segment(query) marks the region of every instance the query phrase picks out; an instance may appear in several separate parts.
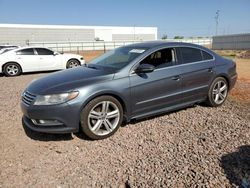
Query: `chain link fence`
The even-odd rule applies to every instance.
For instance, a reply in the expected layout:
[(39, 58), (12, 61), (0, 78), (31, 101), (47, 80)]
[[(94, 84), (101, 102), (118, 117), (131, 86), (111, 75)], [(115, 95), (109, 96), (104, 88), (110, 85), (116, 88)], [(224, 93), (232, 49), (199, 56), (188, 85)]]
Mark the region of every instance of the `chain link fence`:
[[(29, 42), (28, 40), (27, 45), (34, 46), (41, 46), (49, 48), (55, 51), (62, 52), (74, 52), (79, 54), (83, 51), (101, 51), (105, 52), (112, 49), (126, 45), (135, 43), (144, 42), (142, 41), (91, 41), (93, 42), (87, 41), (76, 41), (48, 42)], [(168, 39), (163, 41), (172, 42), (185, 42), (197, 44), (206, 46), (207, 47), (211, 47), (212, 42), (211, 38), (200, 38), (196, 39)]]

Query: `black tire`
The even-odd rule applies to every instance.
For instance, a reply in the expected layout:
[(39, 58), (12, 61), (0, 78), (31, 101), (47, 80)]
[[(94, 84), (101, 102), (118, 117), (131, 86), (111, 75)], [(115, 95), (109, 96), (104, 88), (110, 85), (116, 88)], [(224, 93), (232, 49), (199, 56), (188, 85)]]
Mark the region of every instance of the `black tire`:
[[(217, 77), (217, 78), (213, 80), (212, 84), (211, 84), (209, 89), (207, 98), (206, 103), (209, 106), (214, 107), (221, 106), (226, 100), (228, 93), (228, 83), (225, 78), (221, 77)], [(220, 90), (224, 87), (226, 88), (223, 90), (223, 94)], [(216, 95), (218, 95), (219, 96), (218, 100), (216, 100)], [(219, 83), (221, 83), (221, 86), (219, 86)], [(221, 96), (220, 97), (220, 92), (221, 92)]]
[[(109, 137), (115, 133), (121, 125), (123, 120), (123, 110), (122, 106), (118, 100), (111, 96), (101, 96), (94, 99), (89, 102), (83, 109), (81, 113), (81, 128), (84, 133), (90, 138), (96, 140), (103, 139)], [(100, 116), (95, 114), (97, 118), (91, 118), (90, 111), (93, 115), (93, 111), (102, 114), (103, 110), (103, 106), (102, 106), (106, 101), (107, 103), (106, 108), (108, 108), (106, 115), (106, 117), (104, 114)], [(114, 115), (118, 117), (113, 117), (108, 118), (108, 113), (112, 113), (118, 111), (116, 112), (119, 113)], [(106, 125), (113, 125), (113, 127), (111, 129), (110, 126), (109, 126), (110, 130), (106, 129)], [(95, 129), (97, 130), (91, 130), (95, 127), (100, 127)], [(105, 123), (108, 119), (109, 123)], [(111, 111), (113, 107), (115, 110)]]
[(17, 76), (21, 74), (22, 71), (20, 65), (16, 63), (12, 62), (5, 64), (3, 68), (3, 71), (6, 76), (11, 77)]
[(76, 59), (72, 59), (68, 60), (68, 61), (66, 65), (66, 67), (67, 69), (72, 68), (79, 66), (80, 66), (80, 62)]

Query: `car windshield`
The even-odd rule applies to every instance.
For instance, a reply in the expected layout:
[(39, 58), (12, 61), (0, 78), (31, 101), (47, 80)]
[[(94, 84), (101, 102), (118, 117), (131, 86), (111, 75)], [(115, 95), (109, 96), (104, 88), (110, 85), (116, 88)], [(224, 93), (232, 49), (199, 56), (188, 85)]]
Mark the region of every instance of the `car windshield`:
[(147, 50), (149, 48), (135, 47), (121, 47), (114, 50), (110, 51), (91, 61), (88, 66), (94, 66), (96, 65), (102, 67), (112, 68), (116, 69), (120, 69), (124, 67), (130, 62), (139, 56)]
[(1, 50), (0, 54), (2, 54), (14, 49), (15, 48), (10, 48), (12, 49), (2, 49), (2, 52)]

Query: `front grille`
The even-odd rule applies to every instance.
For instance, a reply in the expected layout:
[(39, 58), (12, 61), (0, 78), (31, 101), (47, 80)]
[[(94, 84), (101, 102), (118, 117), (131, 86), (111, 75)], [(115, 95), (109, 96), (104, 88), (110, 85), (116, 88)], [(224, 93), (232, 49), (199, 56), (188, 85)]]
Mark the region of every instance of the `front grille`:
[(25, 104), (29, 106), (35, 99), (36, 97), (36, 95), (30, 93), (26, 91), (27, 92), (24, 92), (22, 96), (22, 100)]

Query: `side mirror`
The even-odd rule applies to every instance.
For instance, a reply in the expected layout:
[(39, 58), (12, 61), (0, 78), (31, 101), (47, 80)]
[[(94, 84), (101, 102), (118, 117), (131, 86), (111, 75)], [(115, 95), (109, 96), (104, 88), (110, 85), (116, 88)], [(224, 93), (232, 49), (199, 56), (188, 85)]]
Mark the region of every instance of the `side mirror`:
[(140, 64), (138, 68), (137, 66), (137, 70), (136, 68), (135, 73), (149, 73), (154, 71), (155, 70), (155, 66), (154, 66), (150, 64), (141, 64), (141, 66)]
[(59, 55), (59, 53), (58, 52), (54, 52), (54, 56)]

